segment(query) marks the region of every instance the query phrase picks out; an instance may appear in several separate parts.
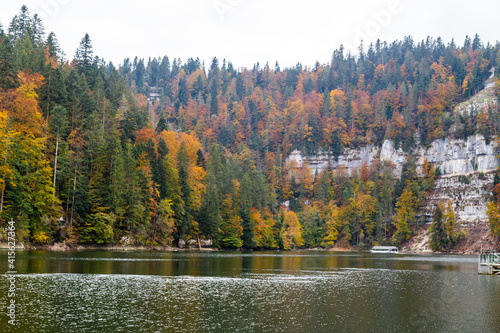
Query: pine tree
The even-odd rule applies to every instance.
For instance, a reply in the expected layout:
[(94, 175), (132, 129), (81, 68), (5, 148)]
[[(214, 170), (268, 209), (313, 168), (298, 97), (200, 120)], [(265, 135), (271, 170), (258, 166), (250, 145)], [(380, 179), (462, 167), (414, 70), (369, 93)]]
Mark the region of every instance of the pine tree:
[(30, 35), (32, 39), (33, 44), (36, 48), (40, 48), (43, 47), (45, 33), (43, 23), (39, 15), (37, 14), (33, 14), (35, 15), (31, 18), (29, 26), (30, 26)]
[(221, 209), (220, 192), (217, 186), (216, 181), (214, 176), (209, 174), (207, 177), (207, 191), (201, 208), (199, 214), (199, 219), (198, 217), (200, 231), (209, 239), (213, 241), (214, 246), (219, 246), (219, 232), (221, 223), (220, 210)]
[(250, 218), (250, 211), (253, 206), (253, 199), (254, 195), (253, 190), (253, 184), (248, 173), (245, 173), (242, 178), (238, 193), (240, 205), (240, 215), (242, 219), (243, 233), (242, 239), (243, 241), (243, 246), (247, 248), (254, 248), (257, 244), (255, 232), (256, 225)]
[(50, 122), (50, 126), (52, 131), (56, 137), (56, 144), (54, 156), (54, 173), (53, 182), (54, 190), (56, 190), (57, 173), (60, 142), (67, 136), (68, 128), (67, 110), (63, 106), (57, 105), (53, 110), (53, 115)]
[(82, 39), (79, 46), (76, 51), (75, 56), (77, 70), (81, 73), (83, 73), (87, 79), (87, 80), (91, 78), (93, 73), (92, 74), (93, 50), (92, 43), (88, 34), (86, 33)]
[(10, 24), (9, 29), (9, 35), (16, 44), (18, 40), (23, 38), (25, 34), (29, 29), (31, 20), (29, 11), (27, 6), (23, 5), (21, 8), (20, 13), (14, 17)]
[[(206, 164), (207, 174), (206, 178), (207, 190), (200, 212), (199, 225), (201, 231), (207, 238), (212, 239), (216, 247), (219, 243), (219, 230), (222, 222), (220, 212), (222, 205), (223, 197), (223, 193), (227, 194), (228, 188), (223, 184), (225, 183), (224, 179), (228, 176), (225, 170), (225, 166), (226, 162), (224, 156), (221, 154), (219, 145), (211, 145), (209, 152), (209, 157)], [(197, 160), (200, 160), (199, 155)]]
[(445, 251), (448, 247), (448, 241), (444, 224), (444, 218), (443, 220), (444, 210), (444, 205), (440, 202), (436, 207), (434, 212), (433, 219), (430, 230), (431, 235), (429, 243), (430, 247), (433, 251)]
[(164, 113), (162, 112), (156, 128), (156, 132), (159, 133), (163, 132), (164, 131), (169, 131), (169, 128), (167, 120)]
[(17, 74), (15, 59), (14, 50), (10, 38), (6, 34), (0, 33), (0, 89), (6, 90), (14, 88), (17, 84)]
[(33, 70), (37, 72), (39, 68), (38, 67), (35, 48), (32, 39), (28, 31), (15, 45), (16, 61), (16, 67), (20, 70)]
[(46, 49), (48, 53), (48, 57), (50, 58), (54, 58), (58, 60), (61, 60), (64, 54), (59, 44), (57, 37), (54, 32), (50, 32), (47, 38), (46, 45)]
[(176, 236), (176, 243), (177, 245), (180, 239), (185, 239), (188, 233), (191, 226), (192, 218), (192, 212), (193, 210), (191, 198), (191, 188), (188, 181), (189, 176), (188, 171), (188, 164), (186, 147), (183, 141), (179, 149), (177, 157), (178, 161), (178, 171), (180, 191), (180, 195), (183, 205), (183, 210), (184, 212), (176, 222), (177, 233)]
[(241, 237), (243, 233), (242, 221), (233, 204), (232, 196), (226, 194), (222, 201), (221, 210), (221, 215), (222, 221), (220, 227), (221, 234), (220, 237), (220, 246), (223, 248), (240, 248), (243, 244)]
[(158, 82), (161, 87), (166, 87), (166, 86), (169, 82), (171, 77), (170, 68), (170, 64), (169, 60), (167, 56), (164, 56), (160, 64)]

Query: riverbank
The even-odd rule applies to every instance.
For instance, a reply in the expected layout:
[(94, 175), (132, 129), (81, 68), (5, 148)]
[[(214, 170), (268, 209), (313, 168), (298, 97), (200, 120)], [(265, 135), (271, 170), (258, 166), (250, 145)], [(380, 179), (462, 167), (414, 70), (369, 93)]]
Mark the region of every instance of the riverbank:
[[(260, 250), (230, 249), (204, 248), (200, 249), (197, 247), (184, 248), (170, 247), (161, 247), (157, 246), (153, 247), (143, 246), (117, 246), (109, 245), (105, 246), (89, 245), (75, 245), (69, 246), (65, 244), (57, 243), (53, 245), (27, 245), (21, 244), (16, 246), (16, 250), (30, 250), (56, 252), (67, 252), (72, 251), (76, 252), (93, 251), (108, 251), (113, 252), (117, 251), (124, 252), (145, 251), (162, 252), (207, 252), (207, 253), (223, 251), (251, 252), (272, 251), (275, 250)], [(335, 247), (328, 249), (320, 248), (294, 249), (290, 251), (311, 252), (353, 253), (364, 253), (368, 250), (360, 250), (353, 248)], [(412, 248), (405, 244), (399, 251), (400, 254), (439, 254), (442, 252), (434, 252), (425, 248)], [(446, 254), (469, 255), (477, 254), (481, 251), (480, 250), (456, 250), (448, 252)], [(0, 242), (0, 250), (8, 250), (7, 244)], [(290, 252), (286, 250), (278, 250), (284, 252)]]
[[(213, 248), (182, 248), (166, 246), (134, 246), (128, 245), (124, 246), (118, 245), (80, 245), (82, 244), (71, 245), (63, 243), (56, 243), (52, 245), (39, 245), (18, 243), (16, 246), (16, 250), (39, 250), (59, 252), (72, 251), (149, 251), (172, 252), (186, 252), (191, 251), (214, 252), (220, 250)], [(8, 249), (7, 243), (0, 243), (0, 250)]]
[[(198, 246), (194, 246), (182, 248), (166, 246), (146, 246), (124, 245), (98, 245), (76, 244), (67, 244), (64, 242), (51, 245), (40, 245), (16, 243), (16, 250), (39, 250), (59, 252), (72, 251), (148, 251), (171, 252), (212, 252), (221, 251), (221, 249), (206, 247), (199, 248)], [(464, 226), (465, 236), (452, 250), (446, 253), (453, 254), (469, 255), (480, 253), (481, 249), (494, 249), (498, 250), (498, 244), (491, 235), (487, 224), (483, 223), (477, 223), (475, 224), (469, 224)], [(430, 249), (429, 245), (430, 231), (429, 233), (430, 224), (422, 226), (412, 226), (412, 236), (408, 242), (404, 244), (399, 248), (399, 252), (405, 254), (429, 254), (436, 253)], [(297, 250), (304, 251), (348, 252), (366, 252), (358, 249), (339, 246), (327, 249), (317, 247)], [(8, 249), (8, 243), (0, 243), (0, 249)], [(240, 251), (247, 251), (244, 249), (237, 249)]]

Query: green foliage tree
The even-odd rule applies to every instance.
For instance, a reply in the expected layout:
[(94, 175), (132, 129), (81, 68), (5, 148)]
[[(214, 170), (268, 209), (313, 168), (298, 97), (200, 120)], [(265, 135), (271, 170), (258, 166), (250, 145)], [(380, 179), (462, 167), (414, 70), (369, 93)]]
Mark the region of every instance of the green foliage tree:
[(222, 220), (220, 228), (221, 233), (220, 240), (220, 246), (223, 248), (240, 248), (243, 244), (241, 237), (243, 234), (242, 219), (238, 214), (233, 204), (232, 198), (228, 195), (226, 195), (222, 202), (221, 211), (221, 216)]
[(448, 241), (444, 224), (444, 217), (443, 219), (444, 211), (444, 205), (440, 202), (436, 207), (434, 212), (433, 219), (430, 230), (430, 234), (431, 234), (429, 243), (430, 247), (433, 251), (445, 251), (448, 246)]
[(0, 89), (4, 90), (8, 90), (14, 88), (17, 84), (17, 80), (15, 59), (14, 50), (9, 36), (3, 33), (0, 33)]
[[(380, 146), (386, 138), (408, 152), (419, 142), (424, 146), (447, 135), (465, 138), (476, 133), (488, 136), (499, 131), (494, 108), (483, 112), (455, 113), (454, 107), (482, 88), (493, 65), (498, 68), (498, 45), (483, 45), (478, 35), (458, 47), (453, 41), (445, 46), (440, 38), (415, 44), (410, 37), (391, 43), (377, 43), (366, 53), (362, 47), (356, 57), (341, 48), (335, 51), (330, 63), (309, 68), (299, 64), (287, 69), (263, 67), (236, 70), (231, 63), (214, 58), (208, 69), (198, 59), (190, 58), (185, 64), (179, 59), (158, 58), (125, 60), (119, 68), (95, 56), (87, 33), (81, 41), (73, 61), (67, 62), (54, 34), (45, 35), (41, 18), (23, 6), (5, 34), (0, 27), (0, 142), (3, 160), (1, 215), (3, 219), (14, 216), (23, 220), (25, 237), (29, 232), (32, 242), (56, 241), (58, 225), (53, 220), (66, 215), (70, 228), (68, 242), (108, 243), (129, 237), (139, 244), (168, 244), (191, 238), (213, 239), (215, 246), (259, 248), (314, 246), (366, 246), (392, 238), (397, 245), (409, 238), (409, 227), (439, 175), (430, 163), (424, 163), (423, 178), (411, 153), (400, 180), (396, 179), (393, 165), (377, 160), (355, 172), (330, 167), (314, 175), (302, 164), (293, 165), (289, 156), (297, 148), (304, 154), (324, 153), (337, 160), (345, 148), (355, 149), (369, 145)], [(448, 250), (459, 240), (452, 210), (449, 206), (443, 218)], [(303, 224), (298, 230), (279, 206), (286, 203)], [(147, 97), (152, 87), (160, 94), (160, 101), (152, 106)], [(39, 77), (27, 85), (27, 75), (18, 79), (18, 70), (25, 70)], [(491, 207), (492, 232), (496, 233), (495, 210)], [(291, 237), (300, 229), (302, 242)]]
[(77, 70), (81, 73), (83, 73), (87, 79), (90, 79), (92, 76), (93, 48), (92, 43), (87, 32), (82, 39), (79, 46), (76, 51), (75, 56)]
[(177, 221), (176, 227), (177, 231), (176, 238), (176, 242), (178, 243), (180, 239), (185, 239), (191, 227), (193, 207), (192, 208), (191, 193), (192, 189), (191, 188), (188, 181), (189, 174), (188, 173), (188, 169), (187, 153), (185, 144), (181, 143), (177, 158), (178, 158), (179, 167), (178, 172), (180, 191), (180, 195), (183, 205), (183, 213)]

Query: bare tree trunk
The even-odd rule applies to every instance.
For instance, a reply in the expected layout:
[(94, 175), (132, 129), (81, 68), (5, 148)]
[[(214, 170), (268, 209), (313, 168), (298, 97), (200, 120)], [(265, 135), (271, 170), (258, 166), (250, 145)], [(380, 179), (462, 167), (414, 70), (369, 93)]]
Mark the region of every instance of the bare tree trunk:
[(105, 118), (106, 114), (105, 107), (103, 107), (103, 111), (102, 124), (102, 129), (104, 133), (105, 130)]
[(3, 210), (4, 195), (6, 186), (5, 182), (6, 178), (7, 159), (8, 151), (9, 136), (7, 130), (7, 136), (5, 148), (4, 167), (3, 180), (3, 184), (1, 197), (0, 204), (0, 212), (4, 211)]
[(56, 145), (55, 157), (54, 170), (53, 182), (54, 192), (54, 196), (56, 193), (56, 183), (57, 167), (58, 157), (59, 139), (59, 133), (57, 134)]
[(49, 125), (49, 118), (50, 100), (50, 89), (51, 77), (50, 72), (49, 70), (48, 85), (48, 91), (47, 108), (46, 124), (47, 124), (45, 131), (45, 136), (48, 136), (48, 132), (49, 128), (48, 123)]
[(201, 252), (202, 248), (201, 243), (199, 235), (197, 235), (198, 245), (199, 245), (199, 249)]
[(75, 169), (74, 183), (73, 190), (72, 207), (71, 211), (70, 226), (70, 230), (72, 227), (73, 216), (74, 208), (75, 199), (76, 185), (77, 173), (77, 169)]

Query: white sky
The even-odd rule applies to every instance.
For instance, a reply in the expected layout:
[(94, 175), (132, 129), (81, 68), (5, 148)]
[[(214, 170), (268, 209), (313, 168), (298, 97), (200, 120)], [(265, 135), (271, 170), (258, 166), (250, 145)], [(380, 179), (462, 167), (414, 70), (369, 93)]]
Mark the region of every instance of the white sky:
[[(204, 59), (208, 67), (213, 56), (230, 61), (237, 67), (252, 67), (257, 61), (263, 66), (267, 60), (272, 68), (277, 60), (282, 68), (295, 65), (298, 61), (307, 66), (313, 66), (317, 59), (320, 63), (329, 63), (333, 50), (343, 44), (348, 48), (354, 48), (362, 37), (366, 44), (379, 38), (390, 42), (411, 34), (417, 42), (429, 35), (433, 37), (441, 36), (447, 44), (453, 36), (460, 46), (466, 35), (474, 36), (478, 32), (484, 42), (496, 43), (500, 38), (500, 25), (498, 21), (500, 10), (500, 1), (496, 0), (341, 0), (280, 1), (276, 0), (106, 0), (11, 0), (2, 2), (0, 20), (6, 30), (14, 14), (18, 14), (22, 4), (26, 4), (32, 14), (37, 13), (43, 18), (46, 32), (54, 31), (67, 57), (72, 59), (76, 49), (85, 33), (89, 33), (95, 54), (118, 65), (127, 57), (147, 58), (168, 55), (171, 60), (180, 57), (184, 62), (190, 57)], [(390, 15), (379, 15), (378, 21), (375, 13), (384, 13)]]

